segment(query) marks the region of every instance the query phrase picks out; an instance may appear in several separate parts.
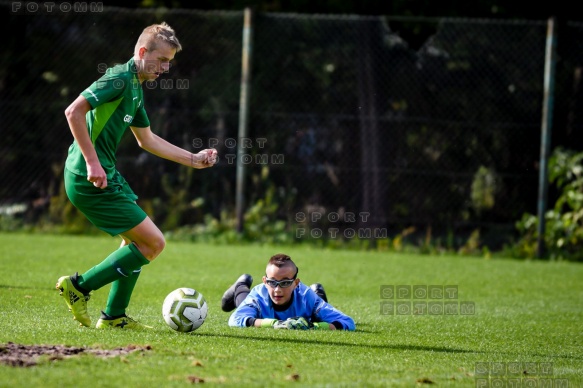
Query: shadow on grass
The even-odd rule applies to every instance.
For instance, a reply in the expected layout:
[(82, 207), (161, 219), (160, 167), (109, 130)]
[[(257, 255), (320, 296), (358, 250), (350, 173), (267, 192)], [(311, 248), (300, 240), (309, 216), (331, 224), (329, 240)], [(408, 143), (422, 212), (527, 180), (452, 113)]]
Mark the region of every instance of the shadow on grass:
[[(343, 341), (326, 341), (321, 338), (310, 339), (304, 338), (276, 338), (269, 336), (256, 336), (247, 332), (245, 336), (226, 334), (197, 333), (197, 336), (202, 336), (228, 338), (244, 339), (245, 340), (277, 342), (284, 343), (296, 343), (319, 345), (336, 346), (362, 348), (388, 349), (401, 350), (413, 350), (437, 352), (450, 353), (476, 353), (475, 351), (469, 350), (441, 347), (437, 347), (397, 344), (375, 344), (365, 343), (367, 344), (354, 343)], [(250, 329), (242, 329), (246, 331)]]
[[(291, 343), (298, 344), (335, 346), (359, 348), (388, 349), (386, 350), (405, 350), (424, 351), (444, 353), (475, 354), (484, 354), (491, 353), (499, 356), (503, 354), (511, 356), (525, 356), (521, 353), (499, 352), (492, 351), (457, 349), (459, 348), (427, 346), (400, 344), (383, 344), (355, 343), (343, 341), (326, 341), (321, 338), (275, 338), (271, 336), (258, 336), (249, 332), (255, 329), (233, 329), (246, 331), (245, 335), (241, 335), (222, 333), (196, 333), (197, 336), (229, 338), (245, 340), (273, 342), (284, 343), (284, 344)], [(545, 358), (549, 357), (556, 358), (581, 360), (583, 357), (575, 355), (555, 355), (534, 353), (527, 356)], [(359, 334), (359, 329), (352, 333)]]

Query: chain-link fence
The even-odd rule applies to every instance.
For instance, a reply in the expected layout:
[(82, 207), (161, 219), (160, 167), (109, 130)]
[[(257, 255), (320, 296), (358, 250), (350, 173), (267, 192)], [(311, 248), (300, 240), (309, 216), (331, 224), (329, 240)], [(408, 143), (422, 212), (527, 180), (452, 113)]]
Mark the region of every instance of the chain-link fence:
[[(269, 194), (278, 205), (277, 217), (291, 226), (318, 227), (329, 238), (347, 228), (356, 231), (368, 228), (389, 236), (411, 227), (424, 234), (457, 236), (480, 227), (492, 244), (506, 241), (523, 212), (536, 213), (540, 152), (547, 21), (518, 21), (303, 15), (259, 13), (254, 15), (248, 137), (238, 140), (243, 12), (202, 12), (182, 10), (128, 10), (104, 7), (82, 12), (43, 9), (15, 12), (13, 1), (0, 6), (0, 27), (7, 39), (0, 62), (1, 169), (3, 185), (0, 189), (1, 213), (16, 213), (34, 223), (49, 218), (54, 222), (64, 222), (69, 215), (62, 191), (62, 168), (72, 138), (62, 111), (109, 66), (129, 60), (137, 37), (146, 25), (166, 20), (175, 30), (185, 50), (177, 54), (170, 73), (154, 83), (144, 84), (146, 104), (154, 132), (191, 151), (213, 146), (219, 149), (220, 163), (210, 170), (193, 171), (143, 153), (129, 133), (120, 146), (118, 168), (139, 195), (142, 206), (165, 228), (204, 222), (204, 215), (234, 216), (236, 165), (243, 162), (246, 169), (246, 209)], [(567, 23), (560, 25), (552, 147), (581, 148), (581, 73), (583, 24)], [(409, 27), (435, 31), (420, 49), (411, 48), (398, 32)], [(235, 146), (242, 141), (248, 155), (238, 159)]]

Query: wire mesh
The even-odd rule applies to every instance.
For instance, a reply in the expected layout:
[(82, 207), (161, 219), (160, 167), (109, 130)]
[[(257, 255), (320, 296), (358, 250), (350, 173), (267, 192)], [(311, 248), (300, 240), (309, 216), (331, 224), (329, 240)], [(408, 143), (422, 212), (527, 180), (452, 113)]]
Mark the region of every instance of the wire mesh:
[[(243, 12), (172, 10), (130, 10), (106, 7), (92, 12), (13, 11), (13, 3), (0, 3), (0, 30), (9, 37), (0, 57), (0, 164), (1, 170), (0, 213), (16, 213), (33, 223), (48, 215), (62, 193), (62, 169), (72, 137), (63, 113), (66, 107), (110, 65), (126, 62), (132, 55), (136, 39), (146, 25), (166, 20), (175, 30), (185, 50), (177, 54), (170, 72), (157, 82), (144, 84), (145, 104), (155, 133), (192, 152), (212, 146), (219, 150), (220, 163), (212, 169), (197, 173), (143, 152), (129, 133), (120, 145), (118, 167), (140, 197), (148, 213), (167, 228), (204, 222), (204, 215), (233, 214), (235, 205), (235, 169), (238, 161), (246, 164), (246, 208), (265, 196), (269, 187), (277, 188), (280, 198), (286, 198), (277, 215), (290, 224), (341, 228), (352, 227), (382, 228), (391, 234), (409, 227), (443, 233), (491, 227), (498, 235), (509, 232), (523, 213), (536, 210), (547, 21), (514, 21), (455, 19), (428, 19), (323, 15), (256, 14), (254, 20), (249, 136), (238, 140)], [(556, 105), (553, 144), (577, 147), (581, 131), (581, 48), (583, 25), (566, 22), (559, 31), (562, 44), (556, 80)], [(434, 32), (419, 49), (411, 48), (399, 31), (412, 24)], [(245, 142), (247, 155), (243, 161), (236, 154), (237, 142)], [(63, 222), (55, 213), (52, 222)]]

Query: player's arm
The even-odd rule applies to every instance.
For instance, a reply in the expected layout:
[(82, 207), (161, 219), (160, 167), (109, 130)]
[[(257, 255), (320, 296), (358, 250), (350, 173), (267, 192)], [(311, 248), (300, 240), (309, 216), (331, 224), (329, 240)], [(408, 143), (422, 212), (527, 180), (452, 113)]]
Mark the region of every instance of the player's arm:
[(336, 326), (334, 324), (325, 322), (314, 322), (313, 324), (315, 328), (319, 329), (328, 330), (336, 330)]
[(336, 330), (335, 329), (352, 331), (355, 330), (355, 324), (353, 319), (322, 300), (322, 305), (318, 309), (318, 311), (313, 318), (314, 328)]
[(355, 325), (354, 320), (350, 317), (326, 302), (309, 289), (305, 295), (306, 299), (305, 308), (307, 309), (306, 314), (310, 314), (312, 323), (314, 329), (327, 330), (346, 330), (351, 331), (355, 330)]
[(270, 319), (265, 318), (261, 319), (253, 319), (252, 323), (254, 327), (262, 328), (260, 327), (266, 328), (264, 327), (272, 328), (279, 321), (276, 319)]
[(216, 149), (206, 149), (194, 154), (186, 150), (176, 146), (163, 139), (152, 132), (150, 127), (141, 128), (135, 127), (130, 127), (140, 147), (145, 150), (155, 155), (165, 159), (170, 160), (183, 165), (199, 169), (210, 167), (216, 163), (217, 153)]
[(87, 180), (93, 182), (94, 186), (102, 189), (107, 187), (107, 179), (106, 174), (99, 161), (97, 154), (90, 138), (86, 122), (86, 115), (91, 109), (89, 102), (81, 95), (66, 108), (65, 113), (72, 134), (79, 146), (87, 165)]
[(242, 328), (255, 326), (255, 322), (262, 320), (258, 318), (259, 314), (259, 309), (257, 305), (256, 300), (250, 298), (244, 300), (231, 315), (229, 318), (228, 325), (232, 327), (240, 327)]
[(274, 326), (278, 321), (277, 319), (269, 318), (269, 314), (265, 314), (269, 310), (266, 305), (268, 302), (254, 289), (241, 303), (233, 312), (229, 318), (228, 324), (232, 327), (246, 327), (269, 328), (274, 328)]

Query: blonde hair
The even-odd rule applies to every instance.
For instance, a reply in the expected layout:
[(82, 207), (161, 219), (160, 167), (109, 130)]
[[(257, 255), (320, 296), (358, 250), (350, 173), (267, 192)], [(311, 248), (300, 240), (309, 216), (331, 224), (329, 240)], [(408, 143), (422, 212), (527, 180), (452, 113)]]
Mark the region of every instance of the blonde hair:
[(160, 24), (154, 24), (145, 28), (138, 39), (135, 48), (135, 53), (137, 53), (141, 47), (145, 47), (148, 51), (152, 51), (156, 49), (159, 42), (163, 42), (173, 48), (178, 52), (182, 50), (182, 47), (176, 36), (174, 31), (165, 21)]

